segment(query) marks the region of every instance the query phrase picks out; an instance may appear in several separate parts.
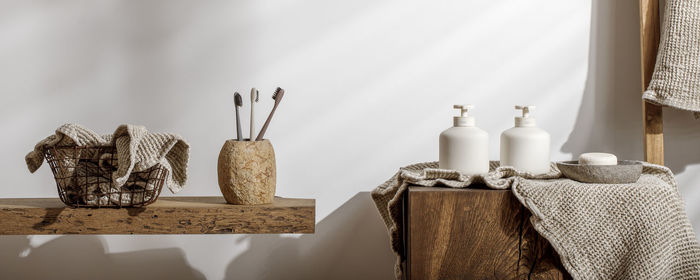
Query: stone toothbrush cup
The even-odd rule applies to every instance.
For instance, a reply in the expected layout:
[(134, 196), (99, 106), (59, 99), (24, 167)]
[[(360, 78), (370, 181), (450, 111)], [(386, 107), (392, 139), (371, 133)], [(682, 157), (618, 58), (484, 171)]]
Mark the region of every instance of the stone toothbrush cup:
[(263, 204), (272, 203), (274, 198), (276, 187), (276, 166), (274, 150), (270, 141), (266, 139), (258, 141), (239, 141), (232, 139), (225, 142), (220, 152), (218, 159), (218, 180), (219, 186), (226, 201), (231, 204), (246, 205)]

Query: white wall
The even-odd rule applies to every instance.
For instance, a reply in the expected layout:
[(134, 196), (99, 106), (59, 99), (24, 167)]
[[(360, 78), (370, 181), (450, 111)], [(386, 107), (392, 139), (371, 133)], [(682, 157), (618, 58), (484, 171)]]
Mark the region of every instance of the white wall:
[[(513, 104), (536, 104), (538, 124), (552, 134), (552, 160), (567, 160), (585, 151), (608, 151), (629, 159), (642, 159), (637, 1), (557, 1), (553, 0), (445, 1), (323, 1), (319, 0), (273, 1), (9, 1), (0, 1), (0, 130), (5, 137), (0, 138), (0, 197), (56, 197), (56, 189), (48, 167), (29, 175), (22, 158), (36, 143), (64, 122), (77, 122), (106, 134), (122, 123), (144, 124), (152, 131), (178, 132), (191, 142), (190, 182), (180, 196), (219, 195), (216, 179), (216, 156), (225, 139), (235, 137), (232, 96), (234, 89), (245, 93), (253, 86), (263, 89), (257, 119), (262, 120), (272, 102), (269, 96), (278, 84), (288, 92), (268, 133), (275, 146), (278, 163), (278, 196), (317, 198), (317, 234), (311, 235), (132, 236), (0, 236), (0, 278), (55, 279), (82, 279), (156, 276), (183, 279), (391, 279), (393, 261), (385, 231), (367, 192), (391, 176), (401, 166), (415, 162), (437, 160), (437, 135), (451, 124), (452, 103), (475, 103), (478, 124), (491, 134), (491, 157), (498, 159), (498, 134), (512, 125)], [(700, 148), (700, 124), (683, 112), (666, 110), (666, 163), (677, 173), (681, 191), (696, 230), (700, 230)]]

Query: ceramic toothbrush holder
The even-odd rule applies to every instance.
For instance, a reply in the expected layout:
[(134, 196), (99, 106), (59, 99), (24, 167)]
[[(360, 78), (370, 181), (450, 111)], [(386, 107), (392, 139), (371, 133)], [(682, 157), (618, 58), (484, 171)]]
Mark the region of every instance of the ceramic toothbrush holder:
[(219, 186), (226, 201), (231, 204), (247, 205), (272, 203), (274, 198), (276, 187), (276, 166), (274, 150), (269, 140), (255, 141), (247, 141), (227, 140), (224, 144), (220, 152), (218, 160), (218, 180)]

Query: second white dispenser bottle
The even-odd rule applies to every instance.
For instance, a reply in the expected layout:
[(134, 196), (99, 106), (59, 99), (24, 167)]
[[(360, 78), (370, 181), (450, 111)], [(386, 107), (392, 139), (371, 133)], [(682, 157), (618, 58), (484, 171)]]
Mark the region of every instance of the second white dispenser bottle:
[(441, 133), (439, 139), (439, 167), (442, 169), (457, 170), (466, 175), (471, 175), (487, 173), (489, 169), (488, 133), (476, 126), (474, 117), (468, 116), (468, 111), (474, 107), (470, 105), (454, 105), (454, 108), (460, 110), (460, 116), (455, 116), (453, 122), (454, 126)]
[(500, 144), (500, 166), (513, 166), (518, 170), (538, 174), (547, 173), (550, 169), (550, 135), (542, 129), (537, 127), (535, 118), (530, 115), (530, 111), (534, 109), (534, 106), (515, 106), (515, 110), (522, 110), (522, 116), (515, 118), (515, 126), (505, 131), (501, 135)]

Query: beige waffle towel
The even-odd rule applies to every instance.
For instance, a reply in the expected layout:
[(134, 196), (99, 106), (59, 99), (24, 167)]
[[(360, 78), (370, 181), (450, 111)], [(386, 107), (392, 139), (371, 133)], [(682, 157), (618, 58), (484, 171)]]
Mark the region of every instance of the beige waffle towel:
[(643, 97), (644, 99), (654, 103), (695, 112), (696, 118), (700, 117), (700, 0), (667, 0), (661, 37), (655, 69), (651, 82)]
[(396, 275), (400, 279), (405, 258), (401, 241), (402, 226), (401, 195), (409, 185), (432, 186), (442, 186), (464, 188), (473, 183), (483, 183), (493, 189), (504, 189), (512, 187), (515, 195), (533, 214), (531, 221), (538, 232), (549, 241), (561, 257), (566, 270), (576, 279), (700, 279), (700, 248), (686, 214), (672, 174), (669, 169), (661, 166), (645, 164), (643, 175), (637, 183), (616, 185), (586, 184), (562, 178), (558, 170), (553, 165), (550, 172), (539, 176), (517, 171), (510, 167), (498, 167), (498, 162), (491, 162), (491, 172), (482, 176), (464, 176), (457, 172), (437, 169), (438, 164), (434, 162), (405, 166), (388, 181), (376, 188), (372, 193), (372, 197), (389, 230), (392, 250), (397, 254)]
[(54, 146), (84, 146), (115, 145), (118, 158), (118, 166), (113, 176), (115, 185), (119, 187), (125, 184), (132, 171), (144, 171), (158, 164), (163, 165), (169, 172), (165, 183), (173, 193), (180, 191), (186, 183), (187, 177), (186, 171), (189, 157), (189, 145), (178, 135), (163, 133), (150, 133), (143, 126), (127, 125), (120, 125), (113, 134), (101, 136), (90, 130), (78, 124), (65, 124), (57, 129), (55, 133), (36, 144), (34, 150), (26, 155), (25, 160), (30, 172), (35, 172), (42, 164), (44, 160), (44, 152), (46, 148)]

